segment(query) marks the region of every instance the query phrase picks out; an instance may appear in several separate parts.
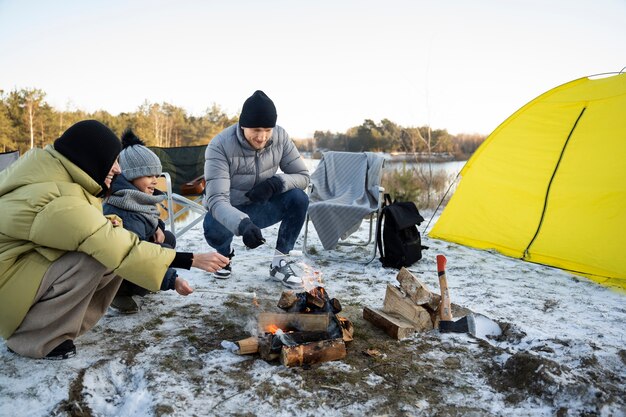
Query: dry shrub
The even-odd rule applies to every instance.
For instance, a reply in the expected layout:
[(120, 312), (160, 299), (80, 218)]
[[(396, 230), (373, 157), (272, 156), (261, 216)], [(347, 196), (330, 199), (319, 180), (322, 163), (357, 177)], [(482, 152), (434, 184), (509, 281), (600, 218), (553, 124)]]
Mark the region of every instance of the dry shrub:
[[(401, 201), (413, 201), (419, 209), (432, 208), (437, 206), (448, 189), (451, 182), (454, 181), (454, 175), (451, 175), (442, 170), (430, 170), (426, 167), (421, 166), (408, 168), (405, 165), (402, 169), (396, 170), (384, 171), (381, 185), (385, 188), (385, 192), (390, 194), (392, 198)], [(450, 198), (451, 192), (446, 195), (446, 200)]]

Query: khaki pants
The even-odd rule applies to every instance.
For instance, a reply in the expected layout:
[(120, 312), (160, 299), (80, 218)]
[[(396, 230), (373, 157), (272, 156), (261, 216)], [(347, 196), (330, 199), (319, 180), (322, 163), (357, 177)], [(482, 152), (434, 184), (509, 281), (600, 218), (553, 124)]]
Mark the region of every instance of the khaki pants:
[(103, 265), (90, 256), (79, 252), (69, 252), (52, 264), (45, 273), (34, 302), (21, 324), (6, 342), (7, 346), (18, 354), (34, 358), (42, 358), (65, 340), (74, 339), (93, 327), (106, 312), (123, 279), (115, 275)]

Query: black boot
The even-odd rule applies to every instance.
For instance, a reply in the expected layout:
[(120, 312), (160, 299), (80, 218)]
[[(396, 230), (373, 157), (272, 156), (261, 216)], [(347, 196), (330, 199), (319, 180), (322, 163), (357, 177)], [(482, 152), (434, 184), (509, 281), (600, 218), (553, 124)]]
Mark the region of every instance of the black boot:
[(136, 314), (139, 310), (139, 306), (134, 300), (131, 295), (121, 295), (117, 294), (114, 298), (111, 304), (112, 308), (120, 313), (125, 314)]
[(76, 355), (76, 348), (72, 340), (68, 340), (70, 339), (64, 341), (56, 347), (49, 353), (43, 359), (52, 360), (62, 360), (67, 359)]

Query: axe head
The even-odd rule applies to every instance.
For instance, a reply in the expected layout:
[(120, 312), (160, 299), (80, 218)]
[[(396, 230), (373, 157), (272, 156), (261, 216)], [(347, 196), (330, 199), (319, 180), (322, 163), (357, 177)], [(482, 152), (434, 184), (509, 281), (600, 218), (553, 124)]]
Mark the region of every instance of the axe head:
[(440, 332), (445, 333), (469, 333), (475, 335), (476, 331), (475, 322), (473, 315), (467, 315), (455, 321), (451, 321), (441, 320), (439, 323), (439, 328)]
[(471, 314), (454, 321), (440, 321), (439, 326), (440, 333), (468, 333), (479, 338), (485, 339), (489, 336), (498, 336), (502, 334), (502, 331), (498, 323), (481, 314)]

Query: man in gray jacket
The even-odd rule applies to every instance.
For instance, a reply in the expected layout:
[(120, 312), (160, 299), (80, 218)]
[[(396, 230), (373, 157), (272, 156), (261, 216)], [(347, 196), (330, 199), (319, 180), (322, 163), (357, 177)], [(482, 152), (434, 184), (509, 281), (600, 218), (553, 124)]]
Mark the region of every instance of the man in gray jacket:
[[(283, 128), (276, 125), (277, 115), (274, 103), (264, 92), (258, 90), (244, 102), (239, 122), (225, 129), (212, 139), (206, 148), (205, 159), (206, 194), (204, 204), (208, 211), (204, 220), (204, 234), (208, 244), (221, 254), (230, 258), (235, 256), (231, 246), (234, 235), (242, 236), (244, 244), (251, 249), (266, 243), (261, 230), (281, 221), (274, 257), (270, 265), (270, 277), (290, 288), (300, 288), (303, 282), (292, 269), (287, 255), (293, 248), (304, 223), (309, 201), (304, 191), (309, 183), (309, 172), (293, 142)], [(231, 276), (231, 264), (213, 274), (216, 278), (225, 279)]]

